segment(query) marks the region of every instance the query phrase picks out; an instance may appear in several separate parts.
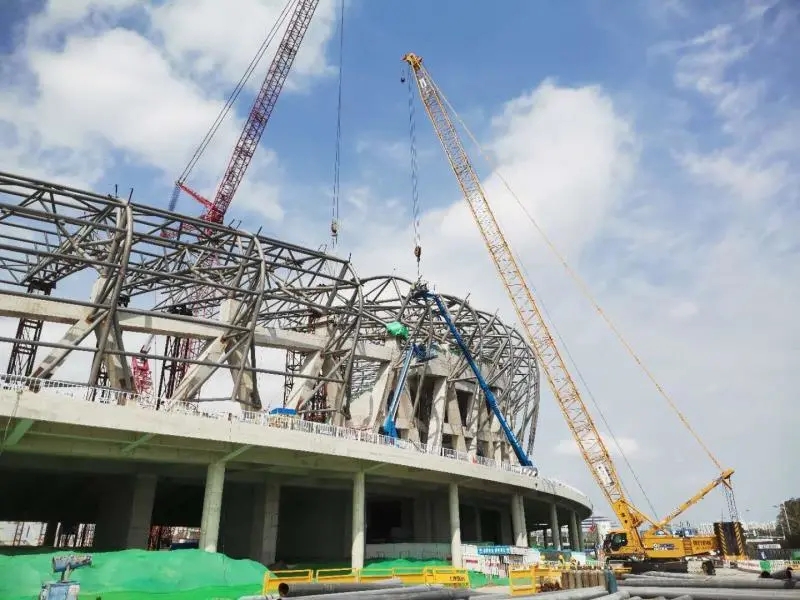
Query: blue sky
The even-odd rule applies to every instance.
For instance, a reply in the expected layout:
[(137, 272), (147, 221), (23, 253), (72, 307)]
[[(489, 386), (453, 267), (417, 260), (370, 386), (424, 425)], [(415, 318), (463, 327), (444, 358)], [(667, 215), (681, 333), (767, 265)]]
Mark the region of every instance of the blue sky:
[[(773, 518), (772, 506), (796, 492), (789, 476), (789, 454), (797, 452), (796, 370), (800, 352), (797, 168), (800, 155), (800, 108), (796, 59), (800, 46), (798, 6), (792, 1), (621, 2), (609, 0), (542, 1), (346, 0), (339, 253), (351, 254), (361, 275), (395, 272), (413, 277), (407, 91), (400, 79), (405, 51), (421, 54), (436, 81), (490, 154), (523, 203), (594, 291), (599, 301), (724, 463), (737, 469), (739, 506), (745, 518)], [(279, 0), (240, 0), (224, 9), (213, 0), (3, 2), (0, 16), (0, 168), (105, 191), (134, 187), (137, 201), (165, 206), (172, 185), (282, 7)], [(715, 475), (713, 468), (562, 270), (501, 185), (493, 168), (470, 146), (490, 198), (549, 311), (660, 513), (665, 513)], [(230, 217), (269, 234), (316, 247), (327, 242), (333, 178), (338, 54), (338, 0), (323, 0)], [(416, 104), (424, 275), (443, 289), (510, 318), (512, 313), (425, 115)], [(600, 511), (608, 512), (578, 455), (549, 393), (544, 391), (537, 451), (541, 468), (591, 493)], [(269, 56), (188, 183), (202, 193), (212, 195)], [(715, 495), (693, 513), (697, 519), (717, 519), (723, 500)], [(177, 209), (197, 215), (199, 209), (184, 195)]]

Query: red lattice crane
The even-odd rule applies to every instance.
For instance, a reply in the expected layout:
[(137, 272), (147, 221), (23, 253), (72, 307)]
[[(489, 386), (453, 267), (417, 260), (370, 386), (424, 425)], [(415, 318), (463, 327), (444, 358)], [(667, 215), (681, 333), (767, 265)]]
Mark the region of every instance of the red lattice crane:
[[(213, 200), (208, 200), (187, 186), (182, 178), (177, 181), (169, 209), (174, 209), (180, 189), (203, 205), (202, 220), (214, 223), (221, 223), (243, 179), (279, 97), (318, 4), (320, 0), (289, 0), (296, 2), (285, 31), (229, 161)], [(175, 358), (165, 361), (159, 388), (159, 396), (170, 397), (184, 376), (188, 363), (176, 359), (194, 359), (199, 355), (200, 345), (198, 340), (186, 340), (167, 338), (165, 355)], [(139, 358), (132, 363), (134, 379), (139, 393), (148, 394), (152, 392), (149, 362), (146, 358)], [(140, 383), (144, 389), (139, 388)]]

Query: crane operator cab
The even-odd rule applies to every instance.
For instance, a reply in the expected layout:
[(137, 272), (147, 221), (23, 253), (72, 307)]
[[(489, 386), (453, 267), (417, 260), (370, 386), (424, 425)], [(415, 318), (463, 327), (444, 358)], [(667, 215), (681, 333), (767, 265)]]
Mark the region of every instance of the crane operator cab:
[(615, 554), (627, 545), (627, 534), (625, 531), (617, 530), (613, 530), (605, 536), (603, 544), (603, 552), (606, 554)]

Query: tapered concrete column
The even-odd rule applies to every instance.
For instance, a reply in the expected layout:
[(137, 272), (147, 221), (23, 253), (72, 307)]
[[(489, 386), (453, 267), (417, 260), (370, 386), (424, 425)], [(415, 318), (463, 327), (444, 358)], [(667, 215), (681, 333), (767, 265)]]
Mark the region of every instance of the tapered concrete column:
[(126, 539), (126, 548), (147, 549), (151, 523), (151, 519), (155, 500), (157, 477), (151, 474), (138, 474), (135, 479), (131, 505), (130, 519)]
[(525, 520), (525, 516), (523, 499), (520, 494), (514, 494), (511, 499), (511, 507), (512, 523), (514, 539), (514, 545), (518, 547), (529, 547), (528, 536)]
[(576, 513), (572, 510), (570, 513), (569, 530), (570, 549), (576, 551), (581, 549), (579, 543), (578, 530), (578, 522)]
[(219, 534), (220, 521), (225, 474), (225, 463), (219, 462), (208, 465), (201, 521), (201, 530), (199, 548), (207, 552), (216, 552)]
[(280, 483), (273, 481), (268, 481), (256, 491), (253, 509), (250, 557), (260, 562), (266, 566), (275, 562), (276, 556), (280, 501)]
[(554, 502), (551, 506), (551, 528), (553, 541), (553, 545), (555, 550), (561, 550), (561, 534), (560, 527), (558, 519), (557, 508)]
[(59, 524), (57, 521), (47, 522), (43, 542), (43, 547), (54, 547), (56, 539), (56, 532)]
[(365, 544), (365, 475), (363, 471), (355, 474), (353, 492), (352, 523), (351, 569), (360, 569), (364, 567)]
[(452, 565), (457, 568), (462, 568), (462, 554), (459, 507), (459, 492), (457, 484), (451, 483), (449, 487), (449, 511), (451, 539), (451, 547)]

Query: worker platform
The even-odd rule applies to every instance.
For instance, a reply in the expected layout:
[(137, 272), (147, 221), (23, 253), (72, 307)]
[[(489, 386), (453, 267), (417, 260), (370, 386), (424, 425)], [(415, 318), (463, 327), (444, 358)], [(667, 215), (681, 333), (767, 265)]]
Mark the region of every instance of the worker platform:
[[(0, 498), (0, 519), (97, 524), (95, 549), (145, 547), (151, 524), (201, 527), (201, 548), (264, 561), (350, 558), (356, 569), (363, 564), (366, 543), (451, 543), (454, 563), (462, 541), (527, 545), (527, 531), (568, 526), (576, 548), (581, 534), (578, 524), (592, 512), (588, 497), (570, 486), (538, 473), (524, 462), (532, 454), (538, 418), (539, 371), (532, 351), (512, 326), (456, 297), (437, 293), (435, 306), (413, 300), (414, 283), (394, 276), (360, 277), (346, 260), (270, 238), (110, 197), (0, 172), (0, 315), (7, 323), (0, 346), (9, 368), (0, 378), (0, 418), (6, 432), (0, 454), (0, 474), (13, 492)], [(403, 358), (411, 342), (436, 350), (410, 366)], [(189, 340), (200, 340), (196, 357), (178, 351)], [(388, 417), (393, 435), (384, 435)]]

